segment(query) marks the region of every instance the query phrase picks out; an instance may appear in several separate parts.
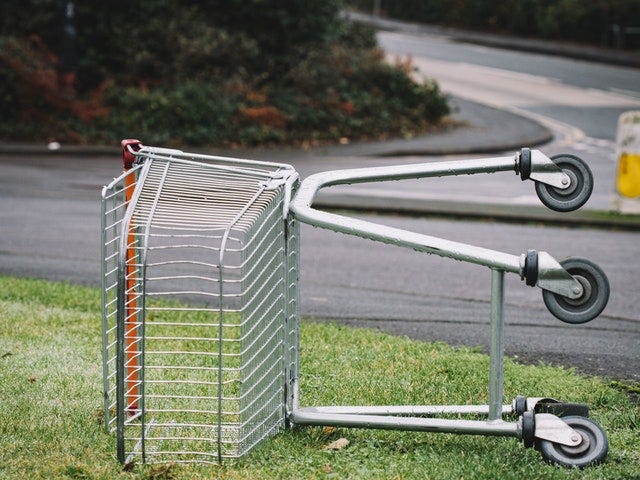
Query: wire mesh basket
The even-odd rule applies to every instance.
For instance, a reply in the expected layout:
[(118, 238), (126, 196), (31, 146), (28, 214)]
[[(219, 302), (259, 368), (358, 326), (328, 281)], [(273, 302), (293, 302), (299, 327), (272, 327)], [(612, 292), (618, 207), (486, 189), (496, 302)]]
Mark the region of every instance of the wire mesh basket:
[(125, 173), (103, 189), (103, 330), (105, 413), (107, 428), (117, 432), (119, 461), (219, 463), (223, 458), (237, 458), (283, 427), (292, 390), (288, 386), (296, 360), (298, 329), (296, 280), (298, 265), (296, 221), (283, 215), (297, 176), (292, 168), (282, 165), (190, 154), (164, 149), (144, 148), (136, 152), (129, 145), (125, 146), (134, 160)]

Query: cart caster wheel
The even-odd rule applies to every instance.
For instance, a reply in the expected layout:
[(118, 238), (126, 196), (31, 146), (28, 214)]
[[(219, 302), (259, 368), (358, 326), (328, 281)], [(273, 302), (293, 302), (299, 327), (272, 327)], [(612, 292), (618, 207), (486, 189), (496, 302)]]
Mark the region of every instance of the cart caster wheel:
[(581, 324), (594, 319), (603, 311), (608, 302), (610, 290), (608, 279), (603, 271), (594, 263), (586, 259), (577, 257), (567, 259), (559, 263), (562, 267), (582, 284), (583, 290), (582, 296), (576, 299), (571, 299), (546, 290), (542, 291), (544, 302), (550, 313), (563, 322), (574, 324)]
[(576, 210), (586, 203), (592, 193), (593, 187), (593, 176), (591, 171), (587, 164), (580, 158), (569, 154), (562, 154), (551, 157), (551, 160), (566, 174), (570, 177), (571, 181), (569, 187), (565, 189), (560, 189), (540, 182), (536, 182), (535, 187), (537, 195), (543, 204), (552, 210), (563, 212), (568, 212)]
[(593, 465), (596, 465), (603, 462), (608, 452), (608, 441), (605, 433), (599, 425), (589, 419), (578, 416), (571, 416), (561, 419), (568, 425), (580, 434), (582, 440), (580, 444), (572, 447), (555, 443), (548, 440), (537, 440), (538, 447), (544, 459), (552, 463), (568, 467), (573, 467), (582, 468)]

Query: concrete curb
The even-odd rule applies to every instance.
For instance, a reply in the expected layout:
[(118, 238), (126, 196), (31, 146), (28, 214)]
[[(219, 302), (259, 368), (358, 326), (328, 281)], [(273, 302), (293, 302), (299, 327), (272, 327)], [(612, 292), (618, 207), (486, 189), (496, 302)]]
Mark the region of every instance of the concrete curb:
[(426, 200), (406, 198), (373, 197), (356, 193), (326, 194), (320, 195), (314, 203), (316, 208), (334, 210), (351, 210), (365, 213), (369, 212), (446, 218), (451, 219), (491, 220), (500, 222), (521, 224), (527, 222), (541, 223), (545, 225), (601, 229), (610, 229), (640, 232), (640, 215), (629, 215), (593, 210), (582, 210), (566, 213), (555, 212), (540, 206), (503, 203), (486, 203), (482, 204), (430, 199)]

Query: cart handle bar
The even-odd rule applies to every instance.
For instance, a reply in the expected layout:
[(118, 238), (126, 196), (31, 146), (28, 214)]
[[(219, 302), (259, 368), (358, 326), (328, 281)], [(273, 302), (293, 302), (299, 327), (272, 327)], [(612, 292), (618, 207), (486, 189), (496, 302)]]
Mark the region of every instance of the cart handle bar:
[[(307, 177), (301, 184), (290, 206), (290, 210), (299, 221), (319, 227), (384, 243), (395, 245), (454, 259), (486, 266), (490, 268), (518, 274), (524, 279), (526, 254), (518, 256), (391, 227), (318, 210), (312, 207), (313, 200), (320, 189), (330, 186), (381, 181), (462, 175), (480, 173), (493, 173), (503, 171), (512, 171), (519, 172), (519, 153), (514, 156), (465, 160), (342, 170), (321, 172)], [(549, 290), (572, 298), (576, 296), (575, 288), (582, 286), (549, 255), (543, 252), (538, 253), (544, 255), (546, 268), (539, 271), (537, 285)], [(546, 164), (551, 161), (538, 150), (531, 151), (534, 161)], [(558, 174), (564, 175), (558, 168)], [(553, 281), (547, 281), (550, 275)]]

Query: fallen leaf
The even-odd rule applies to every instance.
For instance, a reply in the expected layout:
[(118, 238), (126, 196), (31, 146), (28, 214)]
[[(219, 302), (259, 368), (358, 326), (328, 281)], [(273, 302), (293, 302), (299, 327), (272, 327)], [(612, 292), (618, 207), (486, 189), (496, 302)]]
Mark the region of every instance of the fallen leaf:
[(344, 448), (349, 445), (350, 441), (345, 438), (339, 438), (333, 442), (323, 447), (326, 450), (340, 450)]

